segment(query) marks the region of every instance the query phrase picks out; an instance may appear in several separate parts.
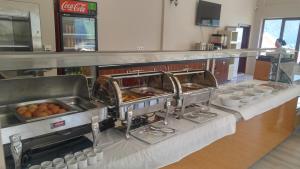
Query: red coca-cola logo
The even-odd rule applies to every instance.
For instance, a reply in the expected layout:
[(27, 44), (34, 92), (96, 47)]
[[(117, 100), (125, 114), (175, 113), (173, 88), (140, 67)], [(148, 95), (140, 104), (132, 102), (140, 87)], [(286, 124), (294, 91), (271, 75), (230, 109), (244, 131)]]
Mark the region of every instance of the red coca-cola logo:
[(75, 1), (69, 0), (61, 0), (60, 3), (60, 8), (61, 12), (70, 13), (89, 14), (88, 13), (88, 3), (86, 2)]

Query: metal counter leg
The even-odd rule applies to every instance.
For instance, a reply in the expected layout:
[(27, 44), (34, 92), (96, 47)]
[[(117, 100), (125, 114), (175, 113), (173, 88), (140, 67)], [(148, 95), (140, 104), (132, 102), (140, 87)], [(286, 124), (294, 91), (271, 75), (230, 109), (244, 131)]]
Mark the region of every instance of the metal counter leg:
[(131, 111), (127, 112), (127, 123), (126, 138), (129, 139), (130, 138), (130, 134), (129, 134), (132, 122), (132, 119), (133, 113), (134, 112)]
[(100, 143), (98, 143), (100, 131), (99, 126), (99, 116), (93, 116), (91, 120), (92, 124), (91, 122), (92, 129), (93, 141), (93, 147), (95, 147)]
[(21, 169), (22, 152), (22, 149), (23, 145), (22, 147), (21, 136), (17, 134), (15, 135), (10, 136), (11, 150), (12, 155), (14, 160), (15, 168), (16, 169)]

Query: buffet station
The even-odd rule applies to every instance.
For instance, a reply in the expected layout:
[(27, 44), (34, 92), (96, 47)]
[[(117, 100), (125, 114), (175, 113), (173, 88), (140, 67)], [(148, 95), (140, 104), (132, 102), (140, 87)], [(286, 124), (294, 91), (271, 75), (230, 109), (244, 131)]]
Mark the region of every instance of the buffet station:
[[(40, 164), (44, 161), (51, 161), (62, 155), (66, 155), (71, 151), (79, 151), (83, 149), (97, 146), (98, 142), (99, 124), (103, 121), (107, 120), (107, 107), (100, 103), (96, 103), (91, 100), (88, 90), (86, 78), (80, 75), (66, 76), (44, 77), (17, 79), (13, 79), (1, 80), (0, 86), (1, 94), (1, 136), (6, 164), (6, 168), (26, 168)], [(91, 131), (95, 137), (92, 141), (83, 136)]]
[[(89, 90), (86, 77), (79, 75), (72, 75), (18, 78), (0, 80), (0, 119), (1, 129), (0, 168), (13, 169), (108, 169), (123, 168), (138, 169), (142, 168), (149, 169), (160, 168), (171, 169), (180, 167), (187, 168), (197, 165), (207, 168), (248, 168), (254, 163), (283, 141), (293, 132), (297, 99), (300, 93), (300, 89), (297, 85), (255, 80), (219, 85), (213, 73), (205, 69), (184, 69), (173, 71), (130, 71), (123, 73), (98, 76), (91, 91)], [(30, 62), (23, 57), (15, 56), (10, 59), (4, 56), (4, 61), (11, 63), (15, 62), (22, 70)], [(59, 66), (53, 64), (53, 56), (49, 61), (52, 60), (48, 68), (68, 66), (77, 66), (78, 62), (59, 62)], [(142, 58), (133, 56), (126, 63), (131, 63)], [(197, 57), (184, 55), (186, 59), (192, 60)], [(43, 58), (43, 64), (34, 66), (43, 66), (47, 59)], [(115, 62), (108, 59), (103, 64)], [(170, 52), (164, 58), (171, 59)], [(12, 70), (4, 66), (0, 70)], [(180, 52), (175, 54), (175, 58), (179, 58)], [(95, 52), (91, 58), (97, 58)], [(89, 56), (83, 56), (83, 62)], [(98, 64), (99, 58), (93, 64)], [(99, 57), (104, 58), (99, 52)], [(115, 57), (121, 57), (120, 53)], [(190, 160), (194, 162), (185, 163)]]

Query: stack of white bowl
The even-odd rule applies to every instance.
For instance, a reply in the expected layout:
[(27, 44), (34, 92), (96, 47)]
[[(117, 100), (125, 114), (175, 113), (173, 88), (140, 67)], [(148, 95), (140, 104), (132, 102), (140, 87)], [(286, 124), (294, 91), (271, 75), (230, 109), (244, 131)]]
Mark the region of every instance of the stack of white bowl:
[(242, 105), (242, 104), (246, 104), (253, 101), (253, 100), (258, 99), (264, 96), (266, 96), (272, 93), (273, 92), (273, 88), (271, 87), (255, 85), (251, 85), (244, 84), (240, 85), (235, 85), (229, 86), (224, 89), (220, 92), (219, 91), (219, 96), (218, 96), (221, 102), (224, 106), (233, 107), (238, 107)]

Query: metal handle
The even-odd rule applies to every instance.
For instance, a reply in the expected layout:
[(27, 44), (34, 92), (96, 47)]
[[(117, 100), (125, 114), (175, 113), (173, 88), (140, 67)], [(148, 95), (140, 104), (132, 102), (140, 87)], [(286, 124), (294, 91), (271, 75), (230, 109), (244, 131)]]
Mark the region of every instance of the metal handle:
[(91, 124), (92, 129), (93, 141), (93, 147), (96, 147), (98, 144), (100, 130), (99, 129), (99, 116), (93, 116), (91, 120), (92, 123)]
[(14, 134), (16, 135), (13, 135), (9, 137), (10, 139), (11, 147), (10, 147), (13, 158), (14, 159), (15, 169), (21, 169), (22, 150), (22, 146), (21, 137), (19, 134)]
[(132, 109), (134, 108), (130, 107), (128, 108), (127, 117), (127, 125), (126, 134), (126, 138), (129, 139), (130, 137), (130, 135), (129, 134), (132, 122), (133, 113)]
[(172, 99), (170, 98), (169, 97), (166, 101), (166, 103), (165, 108), (166, 112), (164, 120), (164, 125), (167, 125), (168, 123), (168, 116), (170, 112), (171, 103)]

